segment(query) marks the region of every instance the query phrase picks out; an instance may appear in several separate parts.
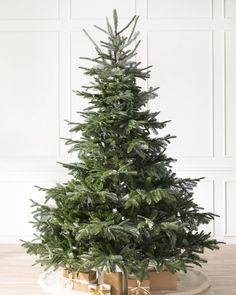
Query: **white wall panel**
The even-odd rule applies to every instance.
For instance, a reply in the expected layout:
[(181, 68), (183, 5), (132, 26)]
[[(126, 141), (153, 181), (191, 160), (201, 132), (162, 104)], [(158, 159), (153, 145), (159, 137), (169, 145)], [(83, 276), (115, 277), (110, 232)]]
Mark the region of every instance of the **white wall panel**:
[(122, 0), (101, 0), (97, 1), (91, 0), (86, 0), (86, 6), (84, 1), (82, 0), (71, 0), (71, 18), (74, 19), (82, 19), (86, 18), (93, 19), (100, 18), (104, 19), (104, 16), (110, 16), (112, 12), (113, 9), (117, 9), (118, 12), (121, 18), (128, 18), (133, 16), (135, 12), (135, 0), (128, 0), (130, 1)]
[(0, 19), (54, 19), (58, 18), (58, 0), (6, 0), (0, 0)]
[(224, 0), (225, 2), (225, 17), (228, 18), (235, 18), (236, 16), (236, 1), (234, 0)]
[[(33, 238), (33, 234), (35, 233), (35, 229), (30, 221), (33, 221), (32, 214), (33, 208), (31, 207), (32, 203), (29, 198), (33, 198), (35, 202), (44, 203), (45, 192), (40, 192), (35, 186), (35, 182), (31, 180), (18, 180), (22, 177), (19, 177), (19, 179), (14, 181), (0, 180), (0, 186), (3, 191), (4, 189), (4, 206), (0, 206), (0, 214), (1, 218), (0, 227), (0, 242), (4, 241), (9, 242), (19, 242), (19, 239), (29, 239)], [(56, 179), (52, 176), (47, 175), (47, 179), (43, 180), (39, 178), (37, 185), (41, 187), (52, 187), (55, 183)], [(50, 201), (48, 203), (50, 206)]]
[(148, 52), (149, 64), (154, 65), (149, 85), (160, 86), (159, 92), (160, 96), (158, 100), (151, 101), (150, 106), (151, 110), (156, 111), (162, 110), (160, 118), (164, 120), (171, 119), (172, 121), (165, 131), (177, 136), (169, 148), (170, 153), (178, 157), (208, 157), (212, 156), (213, 141), (212, 126), (212, 37), (211, 32), (189, 32), (167, 31), (163, 32), (149, 32)]
[(0, 185), (2, 190), (4, 190), (4, 206), (0, 207), (1, 222), (0, 223), (0, 233), (8, 239), (13, 236), (21, 237), (28, 236), (32, 236), (33, 231), (32, 229), (32, 225), (28, 221), (32, 221), (31, 210), (32, 212), (31, 203), (29, 199), (33, 196), (35, 201), (41, 202), (43, 199), (43, 193), (40, 192), (35, 188), (33, 183), (29, 182), (8, 182), (10, 181), (2, 182), (1, 180)]
[(232, 32), (226, 32), (225, 35), (225, 150), (226, 156), (232, 157), (236, 157), (236, 127), (235, 129), (236, 123), (236, 83), (235, 84), (236, 78), (236, 60), (235, 56), (236, 50), (236, 31)]
[(235, 236), (236, 238), (236, 216), (235, 212), (236, 206), (236, 181), (227, 181), (225, 184), (225, 209), (226, 214), (225, 217), (225, 234), (228, 236)]
[(1, 99), (0, 118), (0, 156), (44, 156), (57, 155), (58, 151), (58, 37), (57, 33), (41, 32), (0, 32), (0, 95)]
[[(211, 180), (206, 181), (202, 180), (198, 185), (194, 192), (194, 202), (204, 209), (201, 211), (208, 212), (214, 212), (214, 182), (210, 181)], [(212, 221), (207, 225), (201, 225), (198, 230), (203, 230), (207, 232), (211, 232), (213, 236), (214, 234), (214, 221)]]
[(212, 1), (210, 0), (147, 0), (148, 10), (148, 17), (151, 18), (210, 18), (212, 9), (211, 5)]

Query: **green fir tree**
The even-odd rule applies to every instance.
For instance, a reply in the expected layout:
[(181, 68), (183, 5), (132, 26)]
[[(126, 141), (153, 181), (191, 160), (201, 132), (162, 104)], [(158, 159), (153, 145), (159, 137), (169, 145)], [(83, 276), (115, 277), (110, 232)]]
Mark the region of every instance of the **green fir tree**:
[[(81, 91), (76, 91), (76, 95), (88, 99), (89, 105), (81, 114), (86, 120), (82, 123), (69, 122), (72, 131), (79, 139), (67, 139), (66, 144), (71, 145), (70, 152), (78, 153), (78, 162), (64, 164), (72, 178), (67, 182), (51, 188), (39, 188), (46, 193), (45, 203), (41, 204), (33, 201), (33, 214), (36, 233), (33, 241), (22, 241), (29, 254), (38, 256), (36, 262), (47, 268), (66, 268), (72, 271), (88, 271), (93, 268), (114, 272), (118, 268), (127, 273), (134, 274), (140, 279), (146, 278), (148, 268), (153, 268), (159, 271), (167, 270), (174, 272), (181, 270), (186, 271), (192, 264), (199, 265), (206, 261), (199, 256), (207, 248), (212, 250), (218, 248), (218, 241), (210, 238), (210, 234), (198, 230), (199, 225), (208, 223), (216, 217), (213, 213), (203, 212), (193, 199), (193, 189), (201, 179), (179, 179), (172, 170), (171, 164), (174, 160), (166, 155), (166, 148), (173, 136), (169, 135), (161, 137), (158, 132), (168, 124), (158, 120), (158, 112), (152, 112), (144, 108), (150, 99), (155, 99), (157, 88), (150, 88), (146, 91), (137, 85), (137, 79), (147, 80), (150, 76), (150, 67), (142, 68), (139, 62), (133, 61), (140, 43), (137, 39), (136, 25), (138, 20), (137, 15), (123, 28), (119, 30), (116, 10), (113, 14), (113, 26), (107, 19), (107, 29), (94, 26), (106, 34), (106, 40), (97, 45), (85, 30), (85, 33), (95, 46), (97, 56), (93, 58), (83, 58), (93, 62), (93, 67), (83, 68), (85, 74), (93, 78), (89, 86), (83, 86)], [(53, 201), (55, 206), (48, 205)]]

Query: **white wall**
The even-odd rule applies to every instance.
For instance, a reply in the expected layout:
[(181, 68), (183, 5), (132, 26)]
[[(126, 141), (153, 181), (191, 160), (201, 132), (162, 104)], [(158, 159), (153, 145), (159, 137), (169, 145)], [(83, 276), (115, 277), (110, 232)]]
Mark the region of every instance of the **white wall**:
[[(0, 0), (0, 192), (0, 242), (15, 242), (20, 237), (28, 238), (32, 233), (31, 226), (26, 222), (30, 219), (29, 198), (39, 199), (43, 197), (33, 185), (49, 186), (66, 178), (66, 173), (55, 161), (69, 161), (63, 141), (59, 141), (59, 136), (64, 137), (68, 136), (68, 128), (63, 119), (77, 120), (75, 111), (82, 109), (86, 103), (73, 95), (71, 89), (78, 89), (87, 80), (76, 67), (85, 63), (77, 58), (93, 53), (92, 46), (81, 32), (83, 27), (94, 34), (93, 24), (104, 25), (104, 15), (112, 15), (112, 9), (117, 8), (123, 24), (135, 13), (141, 16), (139, 24), (142, 41), (139, 57), (142, 62), (154, 65), (150, 85), (160, 86), (159, 99), (149, 104), (152, 110), (162, 110), (161, 116), (164, 120), (173, 119), (166, 131), (178, 136), (169, 149), (169, 154), (179, 159), (176, 168), (180, 176), (207, 177), (198, 187), (195, 198), (202, 206), (222, 216), (207, 228), (219, 239), (232, 243), (236, 243), (236, 114), (236, 0), (86, 0)], [(103, 35), (96, 32), (95, 38), (99, 40)]]

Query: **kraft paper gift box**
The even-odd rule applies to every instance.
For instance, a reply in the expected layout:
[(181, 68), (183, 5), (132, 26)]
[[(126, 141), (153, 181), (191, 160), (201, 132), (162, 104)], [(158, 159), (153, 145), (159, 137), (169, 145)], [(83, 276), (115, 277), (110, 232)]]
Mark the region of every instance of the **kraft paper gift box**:
[(102, 275), (103, 279), (103, 283), (111, 285), (111, 295), (123, 295), (123, 273), (121, 272), (103, 272)]
[(72, 279), (77, 279), (79, 274), (78, 272), (72, 272), (67, 269), (64, 269), (63, 272), (63, 277), (68, 278), (70, 277)]
[(89, 284), (92, 284), (97, 283), (96, 274), (96, 272), (95, 271), (87, 272), (71, 272), (67, 270), (64, 270), (63, 273), (63, 277), (67, 278), (66, 279), (66, 281), (64, 283), (64, 287), (66, 288), (76, 290), (74, 291), (88, 292), (88, 288)]
[(69, 270), (65, 269), (63, 271), (63, 275), (64, 277), (69, 278), (70, 275), (70, 278), (74, 279), (78, 279), (86, 281), (92, 281), (96, 279), (96, 271), (84, 272), (70, 272)]
[(172, 274), (172, 273), (167, 271), (159, 272), (151, 271), (149, 272), (150, 286), (150, 291), (154, 291), (171, 290), (176, 290), (177, 286), (176, 278), (176, 274)]

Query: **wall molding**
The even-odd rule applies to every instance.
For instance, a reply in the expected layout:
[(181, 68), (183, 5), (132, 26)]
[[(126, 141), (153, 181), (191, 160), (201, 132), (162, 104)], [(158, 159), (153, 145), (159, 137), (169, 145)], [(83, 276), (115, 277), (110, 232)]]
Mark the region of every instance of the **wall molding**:
[(149, 2), (147, 2), (151, 0), (146, 0), (146, 19), (149, 20), (156, 20), (160, 19), (171, 20), (175, 19), (182, 20), (186, 20), (197, 19), (202, 20), (209, 19), (209, 20), (213, 19), (213, 1), (215, 0), (208, 0), (209, 2), (209, 7), (210, 13), (209, 17), (200, 17), (202, 16), (190, 17), (159, 17), (151, 18), (149, 15)]
[(6, 22), (11, 21), (21, 21), (34, 22), (35, 20), (40, 21), (44, 21), (53, 20), (58, 21), (60, 18), (60, 1), (62, 0), (58, 0), (56, 1), (57, 5), (57, 17), (54, 18), (50, 17), (49, 18), (45, 17), (46, 18), (36, 17), (37, 18), (29, 17), (27, 18), (23, 17), (13, 18), (15, 17), (4, 18), (0, 18), (1, 23), (2, 21)]
[[(228, 217), (228, 189), (227, 185), (231, 183), (235, 183), (236, 185), (236, 180), (225, 180), (224, 183), (224, 195), (225, 193), (224, 200), (224, 206), (225, 206), (224, 210), (225, 214), (224, 219), (224, 237), (232, 238), (236, 238), (236, 229), (235, 231), (235, 235), (229, 234), (228, 233), (228, 224), (229, 226)], [(232, 220), (231, 222), (233, 222)]]

